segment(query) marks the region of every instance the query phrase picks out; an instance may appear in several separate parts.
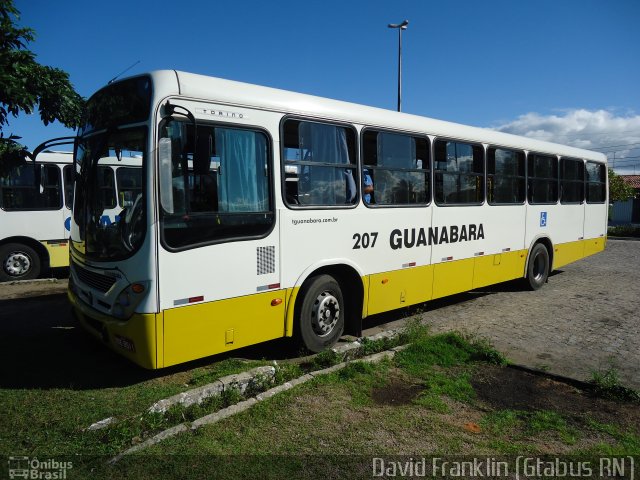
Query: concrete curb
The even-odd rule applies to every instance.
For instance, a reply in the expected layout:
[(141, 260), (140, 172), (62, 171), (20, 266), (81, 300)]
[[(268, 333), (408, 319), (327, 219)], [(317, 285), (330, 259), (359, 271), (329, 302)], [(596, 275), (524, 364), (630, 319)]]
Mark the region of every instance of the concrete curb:
[(34, 285), (52, 283), (61, 283), (59, 279), (55, 278), (41, 278), (43, 279), (20, 280), (9, 281), (2, 284), (6, 285)]
[[(298, 385), (308, 382), (324, 375), (330, 374), (345, 368), (348, 364), (359, 362), (378, 363), (384, 360), (393, 358), (395, 354), (409, 345), (402, 345), (389, 350), (352, 360), (343, 362), (324, 369), (308, 373), (300, 377), (265, 391), (255, 396), (195, 420), (189, 426), (185, 423), (172, 427), (161, 432), (141, 443), (130, 448), (110, 459), (107, 463), (114, 464), (125, 456), (147, 448), (188, 430), (194, 431), (203, 426), (215, 424), (220, 421), (247, 410), (259, 402), (269, 399), (280, 393), (291, 389)], [(175, 404), (179, 403), (182, 398), (180, 394), (155, 403), (154, 406), (166, 400), (176, 399)], [(264, 371), (265, 367), (259, 367), (253, 371), (262, 369), (258, 374)], [(275, 375), (275, 367), (266, 367), (272, 369)], [(237, 377), (243, 374), (228, 376)], [(201, 391), (204, 387), (195, 390)], [(194, 400), (198, 398), (195, 394)]]
[(243, 394), (249, 389), (262, 381), (273, 382), (276, 370), (274, 366), (261, 366), (248, 371), (230, 375), (221, 378), (209, 384), (186, 391), (165, 399), (160, 400), (152, 405), (148, 410), (150, 413), (164, 413), (170, 408), (175, 405), (180, 405), (186, 407), (196, 404), (200, 404), (207, 399), (221, 394), (225, 391), (232, 390), (237, 390)]
[(189, 430), (188, 426), (183, 423), (165, 430), (141, 443), (134, 446), (115, 456), (106, 463), (113, 464), (117, 462), (126, 455), (137, 452), (156, 444), (168, 438), (178, 435), (178, 434)]

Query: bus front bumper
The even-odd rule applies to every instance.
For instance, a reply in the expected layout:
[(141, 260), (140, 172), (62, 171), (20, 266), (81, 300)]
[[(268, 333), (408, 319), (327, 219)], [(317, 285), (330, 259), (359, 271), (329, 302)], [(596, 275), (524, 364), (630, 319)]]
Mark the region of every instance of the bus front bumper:
[(158, 357), (157, 340), (162, 331), (162, 315), (134, 313), (127, 321), (118, 320), (98, 312), (87, 305), (69, 289), (67, 293), (77, 319), (82, 327), (92, 335), (100, 340), (114, 351), (141, 366), (148, 369), (162, 368), (162, 362)]

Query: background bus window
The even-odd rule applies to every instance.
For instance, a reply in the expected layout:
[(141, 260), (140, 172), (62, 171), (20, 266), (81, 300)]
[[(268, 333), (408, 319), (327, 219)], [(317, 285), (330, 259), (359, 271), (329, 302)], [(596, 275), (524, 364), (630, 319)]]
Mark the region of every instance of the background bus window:
[(443, 140), (436, 140), (435, 145), (435, 199), (437, 204), (442, 205), (477, 204), (481, 204), (484, 199), (483, 179), (484, 175), (484, 153), (483, 146)]
[[(371, 131), (364, 132), (363, 139), (363, 197), (365, 204), (378, 205), (396, 205), (427, 204), (430, 198), (429, 179), (429, 168), (430, 164), (428, 142), (426, 138), (392, 133)], [(367, 187), (372, 187), (373, 191), (369, 192)]]
[(100, 166), (98, 169), (98, 183), (100, 208), (105, 209), (113, 209), (116, 205), (115, 182), (113, 168), (106, 166)]
[(528, 191), (529, 203), (534, 204), (555, 204), (558, 200), (558, 162), (557, 157), (537, 154), (533, 153), (529, 153), (527, 158), (528, 164)]
[(137, 197), (142, 194), (142, 168), (119, 167), (116, 172), (117, 185), (118, 189), (118, 200), (120, 208), (132, 208)]
[(491, 147), (487, 151), (487, 195), (489, 204), (523, 204), (526, 196), (525, 161), (525, 157), (524, 152)]
[(71, 209), (73, 204), (74, 184), (73, 169), (73, 165), (66, 165), (63, 169), (63, 178), (64, 188), (65, 206), (69, 209)]
[(594, 162), (587, 161), (586, 166), (586, 195), (587, 203), (604, 203), (606, 200), (606, 169), (605, 165)]
[(4, 177), (0, 178), (1, 197), (2, 203), (1, 207), (5, 210), (54, 210), (62, 207), (61, 179), (59, 166), (55, 165), (36, 164), (35, 168), (40, 169), (40, 186), (35, 185), (34, 165), (29, 163), (15, 167)]
[(284, 165), (285, 202), (291, 206), (335, 206), (354, 205), (357, 201), (355, 141), (355, 132), (350, 128), (326, 124), (293, 120), (286, 120), (283, 127), (284, 147), (283, 151)]
[(566, 204), (578, 204), (584, 202), (584, 164), (583, 160), (577, 159), (562, 158), (560, 161), (561, 179), (561, 203)]
[(162, 126), (161, 144), (170, 147), (171, 166), (171, 180), (161, 193), (162, 203), (162, 229), (164, 242), (168, 247), (179, 248), (223, 240), (262, 236), (269, 232), (274, 221), (270, 190), (269, 147), (268, 139), (264, 133), (247, 129), (198, 126), (196, 147), (193, 141), (195, 137), (192, 126), (172, 119)]

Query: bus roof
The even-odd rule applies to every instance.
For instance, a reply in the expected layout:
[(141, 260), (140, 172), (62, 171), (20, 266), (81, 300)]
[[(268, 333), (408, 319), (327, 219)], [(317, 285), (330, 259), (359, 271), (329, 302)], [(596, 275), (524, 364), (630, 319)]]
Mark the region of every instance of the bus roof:
[(307, 116), (362, 125), (387, 128), (483, 143), (532, 151), (606, 162), (606, 156), (602, 153), (500, 132), (491, 129), (475, 127), (404, 113), (272, 88), (207, 76), (172, 70), (162, 70), (149, 73), (153, 80), (156, 97), (161, 98), (172, 95), (176, 95), (239, 107), (254, 108), (296, 115)]

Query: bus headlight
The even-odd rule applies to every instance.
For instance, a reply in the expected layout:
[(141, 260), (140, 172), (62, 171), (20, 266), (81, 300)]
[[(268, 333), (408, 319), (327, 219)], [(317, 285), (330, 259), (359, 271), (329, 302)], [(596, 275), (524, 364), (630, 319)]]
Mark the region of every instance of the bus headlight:
[(116, 301), (116, 305), (120, 305), (123, 307), (127, 307), (131, 304), (130, 299), (128, 292), (125, 290), (119, 295)]
[(128, 319), (133, 314), (134, 310), (144, 297), (148, 289), (149, 282), (136, 282), (123, 289), (117, 297), (111, 311), (116, 318), (123, 319)]

